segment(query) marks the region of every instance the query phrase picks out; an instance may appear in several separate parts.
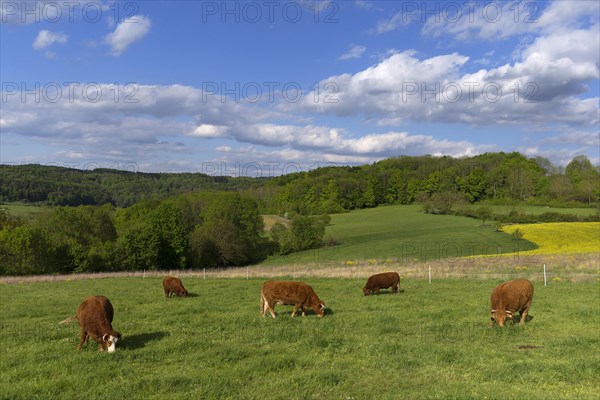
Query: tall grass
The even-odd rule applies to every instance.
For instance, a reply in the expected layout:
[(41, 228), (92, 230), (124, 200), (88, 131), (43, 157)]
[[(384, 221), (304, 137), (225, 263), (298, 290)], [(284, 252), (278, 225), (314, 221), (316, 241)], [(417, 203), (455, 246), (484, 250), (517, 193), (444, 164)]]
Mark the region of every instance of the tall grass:
[[(404, 293), (364, 297), (360, 289), (364, 282), (357, 279), (305, 279), (328, 304), (328, 315), (318, 319), (311, 311), (306, 318), (291, 318), (291, 306), (276, 306), (277, 319), (263, 318), (259, 312), (259, 293), (263, 279), (236, 280), (187, 277), (182, 280), (193, 296), (164, 300), (159, 276), (0, 285), (0, 397), (5, 399), (66, 398), (143, 398), (268, 399), (526, 398), (531, 399), (598, 398), (600, 366), (599, 343), (600, 305), (598, 282), (576, 283), (558, 281), (545, 288), (536, 279), (531, 321), (525, 327), (513, 326), (488, 330), (489, 293), (500, 280), (438, 280), (429, 285), (426, 280), (403, 279)], [(83, 298), (91, 293), (108, 295), (115, 308), (114, 328), (124, 334), (114, 354), (101, 353), (93, 341), (77, 352), (78, 324), (63, 326), (56, 323), (73, 314)]]

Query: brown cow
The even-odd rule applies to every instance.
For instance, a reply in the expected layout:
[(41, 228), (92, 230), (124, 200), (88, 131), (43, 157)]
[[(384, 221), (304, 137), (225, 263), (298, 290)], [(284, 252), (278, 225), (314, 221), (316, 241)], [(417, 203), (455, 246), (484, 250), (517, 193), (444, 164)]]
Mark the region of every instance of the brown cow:
[(513, 320), (513, 313), (519, 310), (520, 316), (520, 325), (524, 324), (531, 305), (534, 291), (532, 283), (526, 279), (517, 279), (506, 282), (499, 285), (494, 288), (491, 295), (491, 318), (488, 326), (492, 327), (495, 321), (501, 327), (503, 327), (507, 318)]
[(304, 318), (306, 309), (312, 307), (316, 314), (320, 317), (324, 317), (325, 303), (321, 301), (311, 286), (301, 282), (281, 281), (268, 281), (263, 284), (261, 292), (261, 311), (264, 318), (267, 308), (274, 319), (275, 317), (274, 304), (290, 305), (294, 306), (292, 317), (295, 316), (298, 309), (302, 309), (302, 315)]
[(113, 330), (112, 326), (113, 314), (114, 314), (113, 307), (109, 300), (104, 296), (91, 296), (85, 299), (80, 305), (75, 316), (69, 318), (61, 322), (62, 324), (71, 322), (74, 318), (77, 320), (80, 326), (80, 342), (77, 348), (78, 350), (87, 342), (88, 336), (100, 344), (100, 351), (106, 350), (110, 353), (114, 352), (116, 343), (121, 337), (120, 333)]
[(366, 296), (370, 294), (377, 293), (382, 289), (386, 289), (392, 286), (392, 293), (397, 293), (399, 290), (400, 275), (396, 272), (386, 272), (373, 275), (369, 277), (365, 286), (363, 290), (364, 295)]
[(165, 298), (171, 297), (173, 293), (180, 297), (188, 297), (188, 291), (184, 287), (181, 280), (179, 278), (167, 276), (163, 280), (163, 286)]

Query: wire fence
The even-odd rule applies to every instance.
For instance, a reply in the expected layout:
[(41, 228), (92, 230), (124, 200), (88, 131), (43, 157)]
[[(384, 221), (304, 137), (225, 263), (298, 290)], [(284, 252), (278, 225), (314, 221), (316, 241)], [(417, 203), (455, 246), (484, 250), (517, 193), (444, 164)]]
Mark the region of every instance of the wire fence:
[(449, 265), (442, 263), (403, 265), (398, 264), (358, 263), (354, 265), (338, 264), (330, 264), (306, 265), (302, 264), (278, 266), (258, 266), (186, 270), (173, 269), (169, 270), (147, 270), (123, 272), (106, 272), (59, 275), (0, 277), (0, 284), (13, 284), (48, 281), (69, 281), (86, 279), (123, 278), (161, 279), (167, 275), (205, 280), (218, 279), (285, 279), (338, 278), (365, 280), (372, 274), (388, 271), (396, 271), (401, 275), (401, 279), (427, 280), (431, 284), (440, 279), (482, 279), (480, 280), (525, 278), (542, 283), (546, 286), (555, 282), (566, 281), (576, 282), (591, 281), (600, 282), (600, 261), (592, 259), (588, 266), (574, 265), (556, 265), (550, 266), (546, 264), (521, 266), (521, 265), (500, 267), (492, 265)]

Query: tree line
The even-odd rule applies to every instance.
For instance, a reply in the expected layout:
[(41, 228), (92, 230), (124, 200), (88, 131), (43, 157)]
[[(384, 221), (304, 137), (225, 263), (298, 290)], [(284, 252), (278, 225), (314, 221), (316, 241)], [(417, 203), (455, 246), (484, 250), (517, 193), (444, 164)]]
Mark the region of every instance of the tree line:
[(58, 206), (100, 205), (109, 204), (119, 207), (127, 207), (144, 200), (161, 200), (176, 195), (193, 191), (209, 189), (236, 189), (248, 187), (259, 183), (260, 181), (245, 177), (210, 176), (202, 173), (148, 173), (109, 169), (82, 170), (64, 167), (29, 164), (25, 165), (0, 165), (0, 201), (9, 202), (18, 201)]
[(584, 156), (577, 156), (564, 168), (556, 167), (548, 160), (540, 157), (528, 158), (518, 153), (487, 153), (476, 157), (462, 158), (420, 156), (391, 158), (369, 165), (357, 167), (332, 167), (278, 177), (267, 182), (262, 187), (245, 189), (266, 209), (279, 214), (292, 211), (301, 214), (336, 213), (385, 204), (402, 204), (425, 203), (433, 197), (455, 197), (471, 204), (484, 201), (501, 204), (523, 203), (533, 205), (572, 206), (595, 206), (600, 196), (600, 177), (599, 168), (595, 166)]
[[(585, 156), (577, 156), (563, 169), (542, 158), (528, 158), (518, 153), (488, 153), (470, 158), (433, 157), (429, 156), (390, 158), (370, 165), (330, 167), (269, 178), (213, 177), (203, 174), (151, 174), (99, 169), (87, 171), (40, 165), (0, 166), (0, 201), (25, 201), (51, 205), (32, 220), (18, 220), (0, 209), (0, 274), (12, 275), (108, 271), (201, 268), (244, 265), (262, 260), (271, 254), (287, 254), (321, 246), (330, 214), (386, 204), (404, 204), (421, 203), (426, 213), (452, 213), (501, 222), (534, 222), (529, 215), (511, 214), (500, 219), (484, 207), (456, 207), (467, 204), (521, 204), (563, 206), (597, 206), (600, 195), (600, 172)], [(263, 229), (263, 214), (275, 214), (286, 218), (267, 232)], [(534, 218), (546, 221), (567, 221), (578, 217), (547, 213)]]
[(423, 156), (404, 156), (386, 159), (370, 165), (356, 166), (333, 166), (275, 177), (250, 178), (244, 177), (211, 176), (200, 173), (143, 173), (104, 169), (84, 170), (38, 165), (0, 165), (0, 201), (10, 202), (22, 201), (56, 205), (101, 205), (109, 203), (117, 207), (128, 207), (144, 200), (163, 200), (169, 197), (200, 190), (219, 190), (240, 191), (257, 201), (262, 213), (282, 214), (292, 212), (304, 215), (330, 214), (385, 204), (410, 204), (424, 201), (435, 193), (456, 193), (472, 204), (482, 201), (515, 202), (560, 206), (590, 206), (596, 204), (600, 195), (600, 171), (586, 156), (577, 156), (564, 168), (553, 165), (549, 160), (540, 157), (528, 158), (518, 152), (508, 153), (499, 152), (463, 158)]
[(291, 219), (289, 227), (279, 223), (272, 236), (265, 234), (257, 203), (247, 196), (231, 191), (202, 191), (171, 197), (165, 200), (143, 200), (127, 208), (116, 208), (109, 203), (102, 206), (54, 207), (45, 210), (32, 221), (16, 221), (0, 209), (0, 275), (23, 275), (88, 272), (175, 269), (193, 269), (243, 265), (259, 261), (274, 253), (285, 254), (318, 246), (324, 234), (327, 218), (298, 215)]

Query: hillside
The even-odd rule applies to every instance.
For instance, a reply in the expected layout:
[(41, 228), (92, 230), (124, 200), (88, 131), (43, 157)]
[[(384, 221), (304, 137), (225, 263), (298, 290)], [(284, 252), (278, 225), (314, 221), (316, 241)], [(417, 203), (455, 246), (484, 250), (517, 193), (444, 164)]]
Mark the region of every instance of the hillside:
[(576, 206), (593, 207), (598, 201), (600, 182), (599, 169), (583, 156), (575, 157), (565, 168), (554, 166), (547, 159), (531, 158), (515, 153), (489, 153), (467, 158), (420, 156), (415, 157), (403, 156), (386, 159), (370, 165), (354, 166), (331, 166), (279, 176), (237, 177), (209, 175), (201, 173), (145, 173), (132, 170), (98, 169), (81, 170), (54, 166), (32, 165), (0, 165), (0, 202), (31, 202), (52, 205), (101, 205), (110, 203), (118, 207), (127, 207), (144, 200), (162, 200), (169, 197), (198, 190), (238, 190), (257, 201), (262, 213), (282, 215), (293, 213), (306, 215), (329, 214), (390, 204), (411, 204), (432, 198), (436, 194), (451, 194), (455, 200), (472, 204), (487, 201), (508, 204), (517, 202), (531, 205)]
[(0, 165), (0, 200), (10, 202), (28, 202), (67, 206), (112, 204), (121, 207), (127, 207), (144, 200), (160, 200), (180, 194), (203, 189), (212, 189), (223, 190), (245, 188), (260, 182), (247, 178), (236, 178), (220, 176), (211, 176), (200, 173), (145, 173), (126, 170), (108, 169), (96, 169), (84, 170), (54, 166), (35, 165)]
[(418, 261), (429, 261), (441, 259), (455, 260), (460, 257), (483, 255), (495, 258), (500, 254), (512, 253), (516, 251), (533, 250), (538, 246), (528, 241), (526, 237), (520, 240), (505, 232), (496, 232), (492, 226), (482, 226), (481, 222), (471, 218), (447, 215), (435, 215), (423, 213), (418, 205), (404, 206), (400, 205), (358, 210), (348, 213), (332, 215), (331, 222), (326, 231), (326, 238), (340, 242), (335, 246), (293, 254), (283, 257), (273, 257), (266, 261), (265, 265), (274, 265), (290, 263), (316, 262), (353, 262), (357, 260), (373, 260), (404, 263)]

